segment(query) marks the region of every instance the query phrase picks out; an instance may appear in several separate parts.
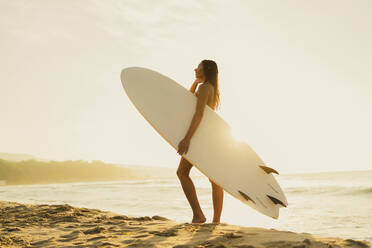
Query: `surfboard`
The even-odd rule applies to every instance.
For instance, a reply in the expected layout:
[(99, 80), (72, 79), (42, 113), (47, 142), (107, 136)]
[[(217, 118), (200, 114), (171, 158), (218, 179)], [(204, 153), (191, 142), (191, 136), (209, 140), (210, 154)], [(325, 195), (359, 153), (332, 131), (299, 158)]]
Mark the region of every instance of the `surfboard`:
[[(231, 128), (225, 120), (209, 106), (206, 105), (202, 119), (190, 141), (188, 152), (181, 155), (206, 176), (234, 197), (259, 212), (277, 220), (279, 216), (279, 208), (288, 206), (285, 195), (273, 174), (279, 174), (277, 170), (267, 166), (254, 150), (245, 142), (235, 140), (231, 133)], [(147, 121), (177, 152), (179, 143), (186, 134), (196, 109), (197, 97), (184, 87), (172, 79), (156, 71), (141, 67), (129, 67), (122, 70), (121, 77), (122, 86), (130, 100), (138, 111)]]

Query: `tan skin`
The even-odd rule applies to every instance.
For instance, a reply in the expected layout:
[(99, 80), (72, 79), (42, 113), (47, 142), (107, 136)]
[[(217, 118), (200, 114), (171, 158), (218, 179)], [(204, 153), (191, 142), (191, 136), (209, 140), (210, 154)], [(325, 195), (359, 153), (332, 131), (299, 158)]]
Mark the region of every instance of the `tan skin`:
[[(213, 102), (214, 86), (206, 82), (203, 72), (203, 65), (201, 62), (195, 70), (194, 68), (196, 79), (190, 89), (193, 94), (198, 84), (203, 83), (199, 87), (196, 96), (198, 97), (197, 102), (196, 109), (189, 128), (183, 140), (181, 140), (178, 146), (178, 154), (182, 155), (187, 152), (189, 147), (191, 138), (195, 132), (203, 116), (205, 106), (207, 105), (214, 109)], [(183, 190), (192, 209), (193, 215), (192, 223), (204, 223), (206, 219), (199, 204), (194, 184), (189, 176), (190, 171), (193, 165), (182, 157), (177, 171), (177, 175), (181, 183)], [(223, 189), (219, 186), (209, 179), (212, 185), (212, 195), (214, 211), (214, 214), (212, 223), (219, 224), (220, 220), (223, 202)]]

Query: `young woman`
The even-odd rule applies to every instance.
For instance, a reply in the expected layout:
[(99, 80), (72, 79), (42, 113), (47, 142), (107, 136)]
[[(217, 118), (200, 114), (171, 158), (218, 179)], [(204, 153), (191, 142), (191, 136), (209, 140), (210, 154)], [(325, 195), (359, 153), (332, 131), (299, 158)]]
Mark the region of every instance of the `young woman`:
[[(203, 60), (195, 70), (195, 77), (197, 78), (189, 90), (198, 97), (197, 102), (196, 110), (191, 122), (190, 126), (183, 140), (181, 140), (178, 146), (178, 154), (182, 155), (182, 154), (187, 153), (190, 143), (190, 139), (195, 132), (202, 118), (206, 104), (215, 110), (219, 104), (218, 71), (217, 64), (211, 60)], [(182, 157), (177, 170), (177, 175), (181, 183), (183, 190), (192, 209), (193, 215), (192, 223), (204, 223), (206, 219), (200, 207), (197, 197), (195, 187), (189, 175), (191, 169), (193, 165)], [(217, 224), (220, 223), (220, 218), (222, 210), (223, 200), (223, 189), (216, 184), (210, 179), (209, 180), (212, 185), (212, 195), (214, 211), (213, 222)], [(195, 92), (196, 88), (200, 84), (196, 93)]]

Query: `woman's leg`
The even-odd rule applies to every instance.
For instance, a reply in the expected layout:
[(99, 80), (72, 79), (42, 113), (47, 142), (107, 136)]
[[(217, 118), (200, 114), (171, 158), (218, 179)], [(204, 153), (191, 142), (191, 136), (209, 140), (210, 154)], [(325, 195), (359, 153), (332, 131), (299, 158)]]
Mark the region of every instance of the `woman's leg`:
[(212, 190), (213, 206), (214, 210), (213, 223), (220, 223), (221, 211), (222, 213), (223, 199), (224, 193), (222, 188), (216, 184), (210, 179), (209, 180), (212, 185)]
[(206, 219), (203, 213), (199, 204), (194, 184), (189, 176), (190, 171), (193, 165), (186, 160), (182, 156), (179, 166), (177, 170), (177, 175), (181, 183), (183, 190), (192, 209), (193, 213), (193, 218), (192, 223), (203, 223), (207, 220)]

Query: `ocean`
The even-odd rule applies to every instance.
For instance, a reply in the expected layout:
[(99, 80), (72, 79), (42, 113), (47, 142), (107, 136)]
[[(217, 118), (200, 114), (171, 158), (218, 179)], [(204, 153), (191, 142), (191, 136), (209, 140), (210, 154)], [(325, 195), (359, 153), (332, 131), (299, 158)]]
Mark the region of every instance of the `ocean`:
[[(346, 172), (329, 172), (305, 174), (292, 174), (274, 175), (285, 193), (289, 204), (287, 208), (281, 208), (278, 220), (264, 216), (225, 192), (221, 221), (225, 223), (250, 227), (260, 227), (297, 232), (305, 232), (320, 236), (328, 236), (372, 241), (372, 171), (350, 171)], [(192, 213), (174, 169), (174, 177), (164, 178), (155, 178), (143, 180), (133, 180), (102, 182), (24, 185), (8, 186), (0, 186), (0, 200), (24, 203), (43, 204), (68, 204), (79, 207), (87, 207), (110, 211), (131, 216), (147, 216), (160, 215), (181, 222), (191, 222)], [(208, 222), (212, 222), (213, 212), (211, 185), (208, 179), (193, 167), (190, 175), (195, 185), (201, 207), (206, 217)]]

